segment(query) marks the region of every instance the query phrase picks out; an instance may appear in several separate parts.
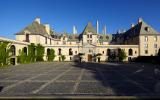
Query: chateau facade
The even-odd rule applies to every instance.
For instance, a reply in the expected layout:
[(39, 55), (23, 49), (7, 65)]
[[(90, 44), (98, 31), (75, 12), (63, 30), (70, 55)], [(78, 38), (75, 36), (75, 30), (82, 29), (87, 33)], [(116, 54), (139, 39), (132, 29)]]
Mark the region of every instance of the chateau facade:
[(87, 62), (90, 61), (95, 61), (94, 59), (94, 55), (99, 54), (101, 54), (100, 59), (102, 61), (108, 61), (109, 59), (109, 55), (117, 55), (119, 51), (123, 49), (128, 57), (124, 61), (129, 61), (136, 57), (141, 56), (146, 56), (157, 55), (158, 51), (160, 47), (160, 34), (152, 27), (145, 22), (140, 18), (138, 20), (137, 24), (133, 25), (132, 23), (131, 28), (126, 31), (122, 32), (118, 32), (115, 34), (106, 34), (106, 29), (105, 29), (103, 34), (99, 33), (98, 22), (97, 23), (97, 29), (94, 29), (94, 28), (91, 23), (88, 23), (81, 34), (77, 34), (75, 27), (73, 28), (73, 32), (72, 34), (62, 33), (62, 34), (54, 32), (48, 24), (42, 24), (40, 20), (40, 18), (36, 18), (32, 23), (19, 32), (15, 34), (16, 36), (16, 40), (9, 39), (1, 37), (0, 36), (0, 41), (8, 41), (12, 43), (11, 45), (13, 48), (15, 52), (14, 54), (11, 58), (17, 63), (17, 58), (15, 57), (19, 55), (19, 50), (21, 50), (24, 48), (28, 49), (27, 48), (28, 45), (32, 43), (36, 44), (40, 44), (44, 46), (45, 47), (45, 51), (44, 60), (47, 60), (47, 55), (50, 50), (50, 49), (54, 49), (56, 57), (55, 57), (54, 61), (59, 61), (61, 55), (65, 55), (66, 57), (65, 61), (73, 61), (74, 57), (80, 53), (84, 54), (82, 60)]

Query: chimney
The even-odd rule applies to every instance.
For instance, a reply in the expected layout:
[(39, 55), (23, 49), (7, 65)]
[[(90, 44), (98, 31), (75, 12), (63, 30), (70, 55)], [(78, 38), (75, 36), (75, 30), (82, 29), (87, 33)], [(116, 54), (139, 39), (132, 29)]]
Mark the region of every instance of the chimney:
[(46, 33), (47, 32), (50, 36), (50, 25), (48, 24), (43, 25), (45, 26)]
[(75, 26), (73, 26), (73, 34), (77, 34), (77, 31)]
[(97, 19), (97, 25), (96, 23), (97, 29), (97, 35), (99, 32), (99, 23)]
[(142, 18), (139, 18), (138, 21), (138, 23), (141, 23), (142, 22)]
[(40, 25), (40, 18), (38, 16), (35, 20), (36, 23), (37, 21)]
[(132, 22), (131, 27), (132, 28), (135, 26)]
[(106, 24), (104, 27), (104, 34), (108, 33), (106, 31)]

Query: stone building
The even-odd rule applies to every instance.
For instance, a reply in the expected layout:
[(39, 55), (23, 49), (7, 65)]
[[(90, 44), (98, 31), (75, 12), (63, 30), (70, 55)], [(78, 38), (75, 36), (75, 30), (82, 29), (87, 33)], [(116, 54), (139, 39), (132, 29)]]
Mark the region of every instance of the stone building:
[(160, 34), (149, 25), (140, 18), (138, 20), (137, 24), (134, 25), (132, 24), (130, 29), (126, 30), (128, 31), (119, 32), (115, 34), (106, 34), (106, 27), (103, 34), (100, 34), (98, 31), (99, 24), (97, 21), (97, 27), (96, 31), (90, 22), (89, 22), (84, 29), (81, 34), (78, 34), (74, 26), (73, 32), (72, 34), (64, 33), (57, 33), (53, 31), (49, 24), (42, 24), (40, 20), (40, 18), (36, 18), (32, 23), (16, 34), (16, 40), (7, 39), (2, 37), (0, 37), (0, 41), (8, 41), (12, 42), (12, 48), (13, 48), (15, 52), (11, 58), (15, 63), (17, 62), (17, 58), (15, 57), (19, 55), (19, 50), (22, 50), (22, 48), (25, 48), (25, 52), (27, 53), (27, 45), (31, 44), (31, 43), (44, 45), (43, 46), (45, 47), (45, 51), (44, 60), (48, 60), (46, 56), (49, 49), (54, 49), (55, 51), (56, 57), (53, 61), (59, 61), (61, 55), (65, 55), (66, 56), (66, 60), (64, 61), (73, 61), (75, 56), (79, 54), (79, 53), (83, 53), (84, 54), (82, 58), (84, 58), (82, 60), (87, 62), (90, 61), (95, 61), (95, 56), (96, 54), (100, 54), (101, 61), (108, 61), (109, 59), (109, 55), (117, 55), (119, 51), (123, 49), (126, 52), (127, 56), (126, 61), (131, 60), (136, 57), (139, 56), (148, 56), (153, 55), (153, 56), (157, 54), (160, 47)]

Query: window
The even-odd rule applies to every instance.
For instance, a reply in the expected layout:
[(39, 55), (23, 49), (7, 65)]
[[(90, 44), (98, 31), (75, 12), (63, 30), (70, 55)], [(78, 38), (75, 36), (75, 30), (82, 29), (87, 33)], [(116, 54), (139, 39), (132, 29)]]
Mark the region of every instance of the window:
[(87, 38), (89, 38), (89, 35), (87, 35)]
[(144, 48), (148, 48), (148, 44), (144, 44)]
[(149, 27), (145, 27), (145, 31), (149, 32)]
[(45, 44), (47, 44), (47, 37), (45, 37)]
[(50, 46), (52, 43), (51, 42), (51, 38), (50, 41)]
[(137, 51), (135, 51), (135, 54), (137, 54)]
[(92, 38), (92, 35), (90, 35), (90, 38)]
[(148, 50), (145, 50), (145, 54), (148, 54)]
[(154, 48), (157, 48), (157, 44), (154, 44)]
[(89, 53), (91, 53), (93, 51), (89, 49)]
[(26, 34), (26, 42), (29, 42), (29, 34)]
[(75, 51), (75, 54), (77, 54), (77, 51)]
[(149, 41), (148, 40), (148, 37), (146, 35), (145, 37), (145, 42)]
[(155, 42), (157, 42), (157, 36), (155, 36), (154, 39)]
[(87, 40), (87, 43), (89, 43), (89, 40)]
[(104, 54), (104, 50), (102, 53)]

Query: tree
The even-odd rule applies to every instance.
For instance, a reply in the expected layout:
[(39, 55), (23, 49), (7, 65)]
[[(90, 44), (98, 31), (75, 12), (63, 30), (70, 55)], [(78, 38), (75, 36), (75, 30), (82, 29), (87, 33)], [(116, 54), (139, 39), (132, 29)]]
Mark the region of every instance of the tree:
[(127, 55), (126, 57), (126, 54), (124, 50), (120, 50), (118, 57), (119, 57), (119, 61), (124, 61), (122, 60), (126, 59)]
[(36, 57), (36, 61), (45, 61), (43, 60), (44, 52), (44, 47), (42, 45), (38, 44), (36, 47), (37, 53)]
[(9, 42), (0, 42), (0, 66), (7, 65), (9, 64), (9, 56), (10, 58), (9, 53), (10, 51)]
[(63, 61), (66, 59), (65, 55), (61, 55), (62, 62)]
[(56, 56), (55, 54), (55, 50), (53, 49), (50, 50), (50, 55), (46, 55), (48, 56), (48, 61), (53, 61)]

